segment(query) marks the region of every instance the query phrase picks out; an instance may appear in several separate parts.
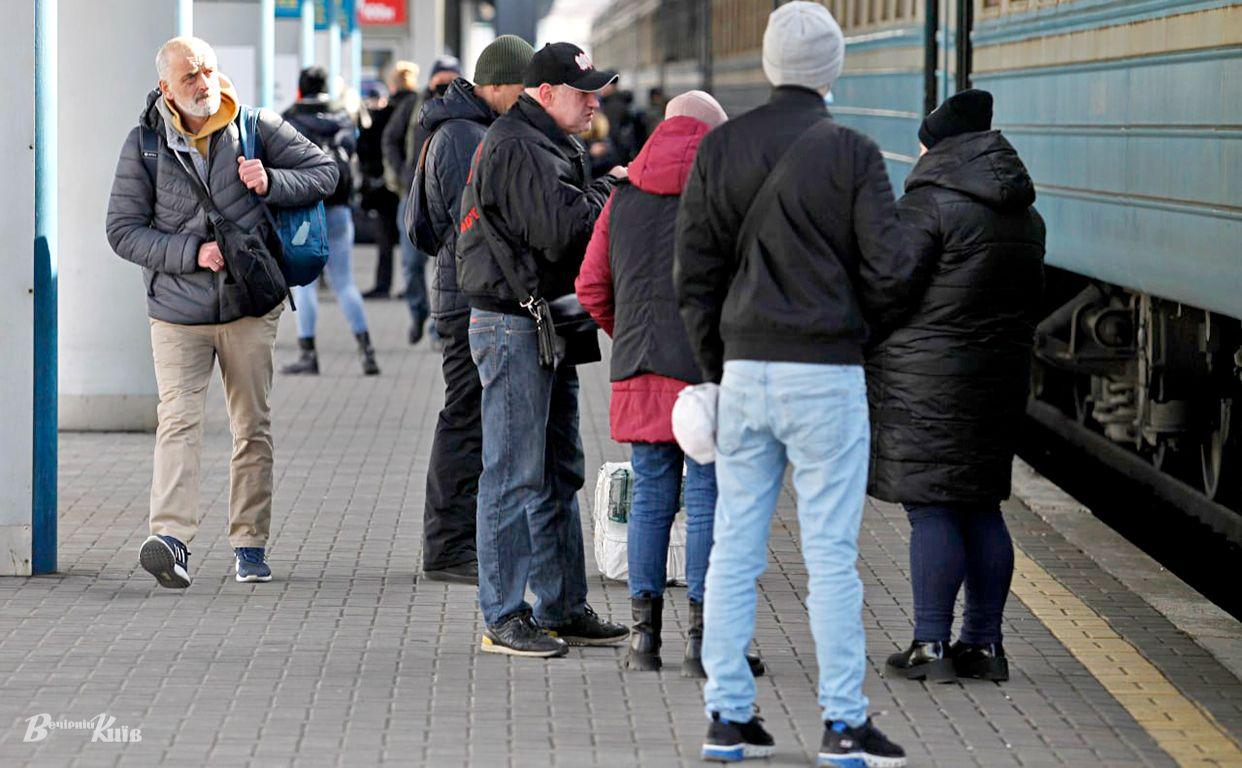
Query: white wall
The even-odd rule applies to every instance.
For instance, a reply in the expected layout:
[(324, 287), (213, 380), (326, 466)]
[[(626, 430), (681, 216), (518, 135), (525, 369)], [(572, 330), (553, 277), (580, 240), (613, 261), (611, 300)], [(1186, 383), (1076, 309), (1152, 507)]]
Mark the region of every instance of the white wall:
[[(150, 348), (145, 289), (139, 268), (113, 254), (105, 235), (106, 211), (116, 164), (122, 146), (158, 80), (154, 60), (159, 47), (175, 33), (174, 4), (160, 0), (110, 0), (105, 33), (91, 20), (98, 18), (96, 0), (60, 0), (59, 50), (60, 296), (60, 427), (66, 430), (153, 430), (156, 423), (157, 394)], [(143, 19), (143, 24), (120, 23), (121, 19)]]
[(34, 182), (34, 3), (25, 2), (6, 9), (4, 23), (0, 25), (0, 61), (6, 74), (5, 98), (10, 107), (0, 114), (0, 168), (4, 168), (5, 182), (0, 188), (0, 395), (0, 519), (0, 575), (26, 575), (30, 574), (33, 456), (33, 292)]

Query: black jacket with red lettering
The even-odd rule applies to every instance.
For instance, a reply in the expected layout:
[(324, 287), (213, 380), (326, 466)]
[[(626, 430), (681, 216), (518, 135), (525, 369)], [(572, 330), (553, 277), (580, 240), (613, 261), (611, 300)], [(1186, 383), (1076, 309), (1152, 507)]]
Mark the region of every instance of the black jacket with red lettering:
[(519, 302), (527, 297), (515, 294), (496, 260), (504, 259), (514, 266), (527, 294), (536, 287), (541, 297), (551, 300), (574, 292), (574, 283), (595, 223), (616, 182), (609, 175), (588, 184), (585, 156), (581, 143), (561, 130), (541, 106), (524, 94), (509, 112), (494, 122), (479, 146), (463, 196), (457, 246), (458, 285), (473, 308), (526, 315)]

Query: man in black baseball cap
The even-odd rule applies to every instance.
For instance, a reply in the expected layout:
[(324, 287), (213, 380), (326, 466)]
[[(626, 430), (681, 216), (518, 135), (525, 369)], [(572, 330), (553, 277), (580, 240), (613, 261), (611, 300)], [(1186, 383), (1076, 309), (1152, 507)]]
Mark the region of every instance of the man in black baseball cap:
[[(593, 333), (586, 340), (589, 354), (541, 364), (536, 323), (522, 303), (535, 296), (550, 301), (573, 293), (575, 280), (596, 220), (625, 169), (620, 167), (588, 184), (584, 147), (571, 135), (586, 128), (599, 106), (598, 91), (616, 76), (595, 69), (588, 54), (573, 44), (555, 42), (534, 54), (524, 74), (525, 89), (515, 105), (493, 123), (478, 148), (462, 200), (457, 239), (458, 285), (470, 304), (469, 345), (482, 385), (482, 466), (477, 495), (477, 550), (479, 601), (486, 626), (481, 642), (481, 651), (533, 657), (564, 656), (568, 645), (617, 645), (627, 640), (628, 628), (602, 619), (589, 607), (578, 494), (584, 483), (585, 465), (578, 425), (578, 377), (573, 363), (600, 359)], [(524, 599), (527, 584), (536, 597), (533, 608)]]

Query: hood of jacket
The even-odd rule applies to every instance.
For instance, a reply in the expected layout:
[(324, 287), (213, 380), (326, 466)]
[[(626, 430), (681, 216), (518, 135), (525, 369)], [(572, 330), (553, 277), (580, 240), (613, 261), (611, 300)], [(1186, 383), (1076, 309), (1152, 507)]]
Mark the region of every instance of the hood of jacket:
[(332, 138), (343, 130), (352, 130), (353, 122), (348, 113), (338, 104), (325, 98), (311, 98), (298, 100), (284, 114), (286, 119), (295, 118), (295, 122), (300, 129), (304, 129), (304, 133), (311, 133), (319, 137)]
[(922, 186), (935, 186), (960, 192), (996, 210), (1022, 210), (1032, 205), (1036, 198), (1035, 188), (1027, 170), (1012, 145), (996, 130), (959, 135), (940, 142), (920, 159), (907, 179), (905, 187), (907, 193)]
[(629, 180), (632, 185), (648, 193), (662, 195), (680, 195), (685, 186), (700, 142), (710, 129), (706, 123), (690, 117), (678, 116), (662, 121), (629, 166)]
[(497, 117), (488, 104), (475, 93), (475, 87), (468, 81), (459, 77), (451, 83), (443, 96), (427, 100), (422, 106), (418, 117), (419, 123), (429, 133), (434, 131), (445, 122), (455, 119), (462, 119), (477, 122), (485, 126), (490, 125)]

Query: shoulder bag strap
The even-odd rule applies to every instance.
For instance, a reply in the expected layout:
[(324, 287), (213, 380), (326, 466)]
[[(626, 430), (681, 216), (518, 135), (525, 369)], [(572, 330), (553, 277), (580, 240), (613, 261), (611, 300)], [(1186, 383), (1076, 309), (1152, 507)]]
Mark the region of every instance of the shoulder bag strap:
[(736, 245), (739, 259), (743, 257), (749, 248), (756, 229), (770, 210), (773, 202), (788, 174), (805, 160), (806, 153), (819, 141), (819, 133), (832, 123), (830, 119), (826, 117), (816, 121), (806, 128), (789, 146), (768, 174), (748, 209), (739, 230)]
[[(259, 109), (245, 105), (241, 105), (236, 120), (243, 157), (250, 159), (258, 158), (262, 153), (262, 142), (258, 127)], [(251, 194), (258, 203), (273, 231), (279, 233), (279, 225), (265, 200), (252, 192)]]

